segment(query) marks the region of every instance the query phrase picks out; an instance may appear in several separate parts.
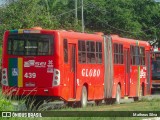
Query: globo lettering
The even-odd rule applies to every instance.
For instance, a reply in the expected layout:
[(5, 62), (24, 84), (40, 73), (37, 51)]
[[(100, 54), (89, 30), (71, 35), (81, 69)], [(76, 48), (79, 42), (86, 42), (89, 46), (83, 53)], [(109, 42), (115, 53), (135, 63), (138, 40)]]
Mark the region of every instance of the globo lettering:
[(81, 73), (83, 75), (81, 76), (88, 77), (99, 77), (100, 75), (100, 69), (82, 69)]

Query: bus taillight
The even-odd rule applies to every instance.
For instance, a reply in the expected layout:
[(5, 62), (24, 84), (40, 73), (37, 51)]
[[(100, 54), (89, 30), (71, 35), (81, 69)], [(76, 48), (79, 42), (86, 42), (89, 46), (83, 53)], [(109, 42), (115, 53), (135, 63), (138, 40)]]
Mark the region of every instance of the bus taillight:
[(8, 82), (7, 73), (7, 68), (3, 68), (5, 69), (2, 69), (2, 85), (8, 86)]
[(54, 73), (52, 86), (56, 86), (60, 85), (60, 71), (58, 69), (54, 69)]

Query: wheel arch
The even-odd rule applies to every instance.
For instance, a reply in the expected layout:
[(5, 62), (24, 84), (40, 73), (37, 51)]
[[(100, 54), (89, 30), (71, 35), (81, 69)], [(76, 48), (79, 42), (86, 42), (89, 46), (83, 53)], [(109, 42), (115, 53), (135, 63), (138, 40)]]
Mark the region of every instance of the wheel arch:
[(142, 96), (146, 95), (145, 94), (145, 83), (143, 81), (141, 85), (142, 92)]
[(116, 85), (115, 83), (113, 89), (112, 87), (113, 93), (112, 94), (112, 98), (116, 98), (116, 93), (118, 84), (120, 86), (120, 90), (122, 86), (121, 83), (122, 82), (118, 82)]
[(84, 83), (81, 89), (81, 93), (82, 93), (82, 89), (84, 85), (85, 86), (87, 91), (87, 100), (88, 98), (88, 94), (89, 90), (88, 92), (89, 88), (88, 90), (88, 84), (86, 83)]

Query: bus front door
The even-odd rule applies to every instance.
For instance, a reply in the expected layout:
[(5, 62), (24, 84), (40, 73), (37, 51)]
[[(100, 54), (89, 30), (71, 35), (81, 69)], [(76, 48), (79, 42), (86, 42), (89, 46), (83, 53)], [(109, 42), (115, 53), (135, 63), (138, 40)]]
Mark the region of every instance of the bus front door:
[(69, 79), (69, 90), (70, 96), (69, 94), (70, 98), (76, 98), (76, 45), (74, 44), (69, 44), (68, 48), (69, 52), (69, 75), (68, 73)]

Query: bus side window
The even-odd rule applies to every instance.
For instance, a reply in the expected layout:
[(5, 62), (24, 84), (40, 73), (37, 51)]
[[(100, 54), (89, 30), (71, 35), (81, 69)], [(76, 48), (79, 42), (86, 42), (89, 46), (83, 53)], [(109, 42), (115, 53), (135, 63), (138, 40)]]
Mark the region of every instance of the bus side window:
[(64, 54), (64, 62), (67, 63), (68, 63), (68, 43), (67, 39), (64, 39), (63, 42)]
[(140, 57), (139, 50), (140, 52), (139, 47), (140, 46), (135, 46), (135, 65), (140, 65)]
[(133, 47), (134, 46), (130, 45), (130, 53), (131, 61), (131, 65), (133, 65)]
[(140, 47), (140, 65), (145, 65), (145, 48), (144, 47)]
[(130, 46), (131, 54), (131, 63), (132, 65), (136, 65), (136, 51), (135, 53), (136, 49), (135, 50), (136, 47), (132, 45)]
[(102, 63), (102, 42), (96, 42), (96, 55), (97, 63)]
[(114, 52), (114, 64), (118, 64), (118, 63), (119, 58), (118, 60), (119, 56), (118, 58), (119, 53), (118, 55), (118, 49), (119, 45), (116, 43), (113, 44)]
[(80, 40), (78, 42), (78, 62), (81, 63), (86, 63), (86, 52), (85, 41), (81, 40)]
[(123, 45), (121, 44), (119, 44), (119, 64), (123, 64), (124, 63), (123, 58), (124, 58), (123, 55)]
[(95, 54), (95, 42), (93, 41), (87, 41), (87, 63), (96, 63)]

